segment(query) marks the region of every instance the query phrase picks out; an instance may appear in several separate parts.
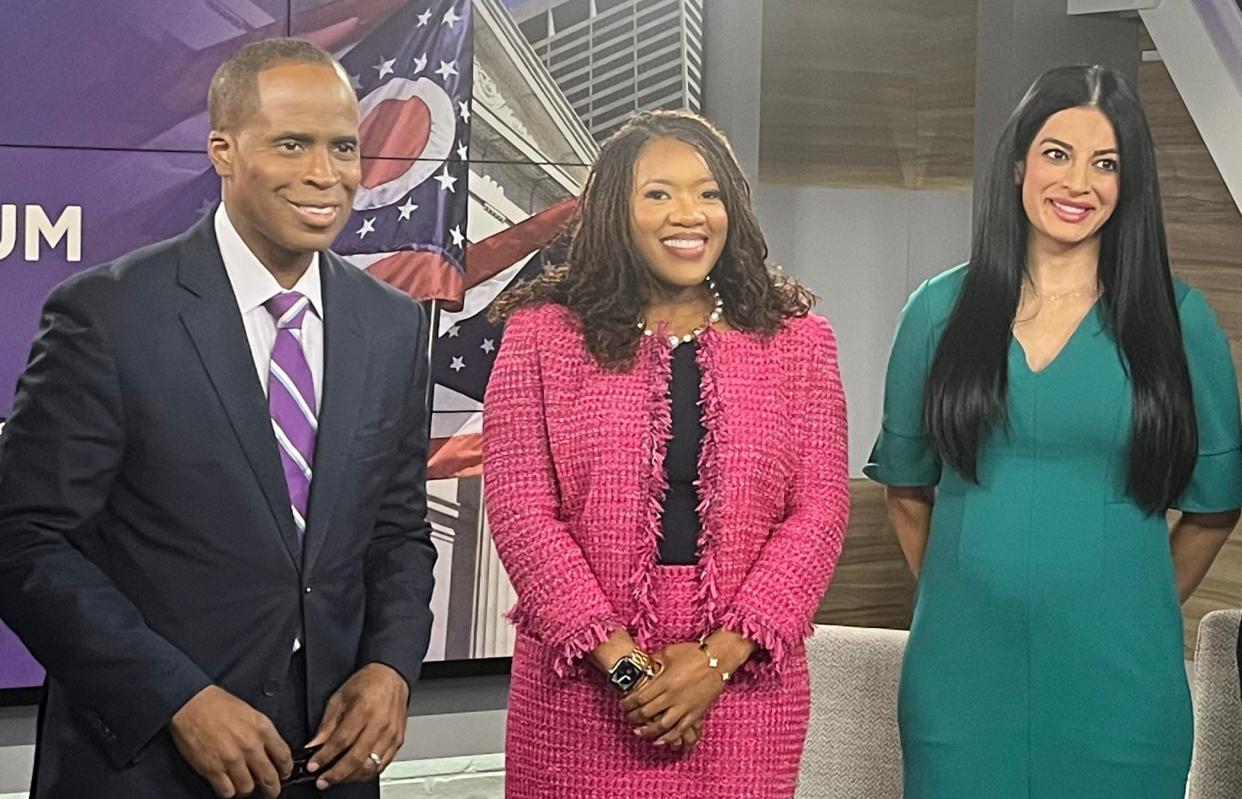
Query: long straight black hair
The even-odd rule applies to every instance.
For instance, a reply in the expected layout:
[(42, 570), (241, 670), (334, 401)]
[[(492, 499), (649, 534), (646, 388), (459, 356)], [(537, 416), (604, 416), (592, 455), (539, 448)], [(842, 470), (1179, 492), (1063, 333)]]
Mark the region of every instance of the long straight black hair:
[(1169, 508), (1190, 481), (1198, 445), (1197, 425), (1166, 246), (1154, 149), (1148, 123), (1137, 96), (1117, 71), (1101, 66), (1074, 66), (1051, 69), (1036, 80), (1012, 114), (999, 140), (978, 207), (979, 219), (962, 291), (938, 346), (928, 379), (923, 411), (926, 432), (944, 461), (968, 478), (978, 483), (978, 453), (989, 435), (1007, 424), (1007, 360), (1013, 324), (1027, 270), (1028, 222), (1014, 170), (1024, 163), (1031, 143), (1048, 118), (1063, 109), (1087, 106), (1097, 108), (1110, 120), (1118, 142), (1119, 194), (1115, 211), (1100, 231), (1099, 278), (1107, 327), (1124, 359), (1132, 385), (1133, 423), (1129, 455), (1128, 494), (1153, 514)]

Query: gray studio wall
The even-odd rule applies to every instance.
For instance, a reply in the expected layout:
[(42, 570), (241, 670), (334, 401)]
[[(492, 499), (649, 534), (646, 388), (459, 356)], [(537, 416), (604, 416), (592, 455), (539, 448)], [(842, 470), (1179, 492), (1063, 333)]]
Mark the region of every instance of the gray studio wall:
[(880, 425), (880, 407), (887, 356), (897, 318), (910, 292), (929, 276), (964, 260), (968, 256), (972, 193), (968, 190), (917, 191), (894, 188), (866, 189), (787, 185), (755, 182), (759, 173), (760, 103), (763, 3), (752, 0), (712, 0), (708, 8), (705, 42), (705, 113), (725, 131), (754, 186), (755, 202), (773, 260), (821, 296), (817, 310), (832, 322), (838, 338), (840, 368), (848, 405), (851, 474), (858, 477)]
[(837, 335), (841, 376), (847, 398), (851, 474), (858, 478), (880, 426), (884, 377), (889, 348), (898, 317), (910, 292), (927, 278), (966, 259), (969, 249), (971, 198), (970, 191), (921, 191), (894, 189), (847, 189), (759, 184), (758, 204), (773, 259), (821, 296), (817, 310), (831, 321)]

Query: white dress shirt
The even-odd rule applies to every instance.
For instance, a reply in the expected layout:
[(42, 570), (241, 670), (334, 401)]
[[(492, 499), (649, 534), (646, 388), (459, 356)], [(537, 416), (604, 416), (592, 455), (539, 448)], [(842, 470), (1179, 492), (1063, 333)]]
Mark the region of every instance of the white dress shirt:
[[(218, 245), (241, 315), (257, 373), (265, 395), (267, 395), (271, 356), (277, 333), (276, 321), (263, 304), (270, 298), (285, 291), (244, 242), (233, 225), (222, 202), (215, 213), (214, 224)], [(309, 267), (291, 290), (299, 292), (308, 298), (313, 312), (305, 314), (302, 325), (301, 346), (311, 371), (317, 410), (322, 404), (323, 366), (323, 309), (319, 254), (315, 252)], [(299, 636), (292, 642), (292, 651), (297, 652), (301, 647)]]
[[(218, 244), (227, 274), (239, 307), (257, 373), (266, 396), (271, 356), (277, 333), (276, 321), (262, 304), (284, 290), (244, 242), (233, 225), (222, 203), (215, 212), (214, 225)], [(317, 410), (322, 404), (323, 368), (323, 309), (319, 254), (315, 252), (309, 267), (291, 290), (299, 292), (308, 298), (313, 312), (305, 315), (302, 323), (301, 346), (311, 371)]]

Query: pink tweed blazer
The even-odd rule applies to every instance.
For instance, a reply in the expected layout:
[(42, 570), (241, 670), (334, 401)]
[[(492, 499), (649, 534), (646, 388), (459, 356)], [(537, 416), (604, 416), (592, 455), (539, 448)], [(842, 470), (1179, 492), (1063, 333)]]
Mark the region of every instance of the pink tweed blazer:
[[(661, 609), (652, 601), (650, 586), (657, 560), (661, 510), (666, 489), (663, 459), (672, 426), (669, 393), (672, 350), (664, 337), (644, 338), (634, 368), (621, 372), (603, 370), (586, 350), (577, 317), (560, 305), (548, 304), (518, 312), (508, 322), (487, 391), (484, 414), (484, 468), (490, 531), (519, 599), (510, 616), (519, 630), (556, 651), (556, 672), (563, 677), (580, 657), (623, 626), (644, 646), (659, 624)], [(788, 653), (800, 652), (843, 545), (849, 508), (846, 421), (834, 335), (825, 318), (794, 318), (770, 341), (745, 332), (709, 330), (698, 339), (705, 436), (699, 460), (700, 533), (695, 610), (703, 633), (723, 627), (748, 636), (762, 648), (748, 666), (756, 675), (779, 670)]]

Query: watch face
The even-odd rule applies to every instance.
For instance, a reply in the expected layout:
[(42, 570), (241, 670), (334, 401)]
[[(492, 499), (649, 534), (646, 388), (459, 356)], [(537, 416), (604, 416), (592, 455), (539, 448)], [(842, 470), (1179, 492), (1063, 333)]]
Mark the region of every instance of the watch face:
[(610, 683), (623, 693), (630, 691), (640, 680), (644, 673), (640, 666), (628, 658), (622, 658), (614, 667), (610, 674)]

